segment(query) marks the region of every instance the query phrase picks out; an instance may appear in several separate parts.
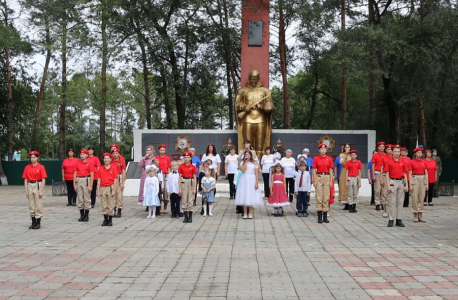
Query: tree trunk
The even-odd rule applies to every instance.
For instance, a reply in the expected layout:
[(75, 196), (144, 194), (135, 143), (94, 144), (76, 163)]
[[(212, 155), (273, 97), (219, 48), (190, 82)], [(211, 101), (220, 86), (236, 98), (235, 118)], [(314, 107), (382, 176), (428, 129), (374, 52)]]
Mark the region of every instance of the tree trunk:
[(102, 59), (101, 80), (102, 88), (101, 92), (100, 115), (100, 127), (99, 131), (100, 139), (100, 148), (99, 153), (103, 153), (105, 149), (105, 137), (106, 115), (105, 113), (106, 109), (107, 87), (107, 81), (106, 74), (108, 61), (108, 57), (107, 34), (106, 35), (107, 20), (108, 16), (107, 15), (105, 1), (102, 1), (102, 18), (101, 23), (102, 45)]
[[(375, 105), (375, 81), (374, 68), (375, 54), (372, 49), (370, 53), (369, 70), (369, 118), (368, 123), (370, 129), (375, 129), (375, 117), (376, 119), (375, 110), (376, 110)], [(375, 13), (373, 5), (370, 0), (368, 3), (369, 19), (369, 25), (372, 26), (375, 24)]]
[(417, 101), (419, 108), (419, 128), (421, 141), (425, 148), (427, 146), (426, 139), (425, 126), (425, 122), (424, 107), (423, 102), (420, 96), (418, 96)]
[(389, 119), (388, 121), (389, 129), (389, 136), (391, 141), (394, 141), (396, 138), (396, 109), (397, 105), (393, 99), (391, 91), (391, 75), (388, 75), (388, 77), (384, 76), (382, 76), (383, 83), (384, 87), (384, 100), (387, 107)]
[(172, 129), (172, 113), (170, 101), (168, 93), (168, 85), (165, 70), (163, 66), (161, 69), (162, 89), (166, 114), (166, 128), (168, 129)]
[(50, 31), (49, 22), (45, 18), (45, 39), (46, 43), (45, 44), (47, 48), (46, 51), (46, 58), (40, 88), (37, 100), (37, 104), (35, 114), (32, 135), (32, 148), (35, 148), (37, 145), (37, 138), (39, 126), (39, 120), (41, 112), (42, 103), (44, 95), (48, 70), (51, 58), (51, 46)]
[[(342, 94), (341, 103), (341, 130), (346, 130), (347, 122), (346, 118), (347, 108), (347, 99), (346, 86), (347, 82), (346, 73), (346, 68), (345, 61), (343, 67), (342, 72)], [(341, 0), (341, 29), (342, 35), (345, 31), (345, 0)], [(343, 55), (345, 55), (345, 43), (343, 40), (342, 45)], [(345, 60), (345, 56), (344, 59)]]
[(147, 129), (152, 129), (151, 114), (151, 102), (150, 98), (149, 81), (149, 77), (148, 79), (149, 74), (147, 57), (145, 46), (143, 40), (139, 34), (138, 36), (139, 44), (141, 51), (142, 60), (143, 68), (144, 94), (145, 93), (144, 97), (145, 101), (145, 111), (146, 115)]
[(61, 47), (62, 55), (62, 70), (61, 103), (59, 111), (59, 115), (60, 119), (59, 124), (59, 159), (64, 161), (65, 157), (66, 125), (66, 98), (67, 76), (67, 15), (65, 15), (62, 24), (62, 34), (61, 41), (62, 49)]
[(305, 127), (305, 129), (310, 129), (311, 126), (313, 121), (315, 108), (317, 100), (318, 90), (318, 73), (316, 72), (314, 73), (315, 77), (315, 82), (312, 97), (312, 101), (310, 111), (310, 117)]
[(225, 25), (223, 38), (225, 39), (225, 43), (226, 45), (225, 49), (226, 53), (226, 63), (228, 72), (227, 77), (229, 105), (229, 129), (234, 129), (234, 124), (233, 99), (231, 91), (230, 83), (231, 82), (230, 77), (232, 77), (232, 82), (234, 91), (234, 95), (237, 95), (237, 85), (233, 66), (232, 53), (231, 41), (228, 33), (229, 29), (229, 21), (227, 5), (227, 0), (223, 0), (224, 20)]
[[(9, 50), (6, 46), (4, 50), (5, 55), (5, 59), (7, 75), (7, 129), (8, 141), (7, 146), (8, 156), (8, 160), (12, 162), (14, 149), (13, 130), (14, 132), (13, 125), (13, 106), (12, 85), (10, 59)], [(10, 9), (7, 2), (3, 0), (2, 4), (4, 12), (4, 24), (5, 28), (9, 28), (9, 11)]]
[(283, 86), (284, 110), (284, 125), (285, 129), (291, 128), (290, 106), (289, 99), (288, 87), (287, 76), (287, 69), (286, 54), (287, 48), (285, 34), (285, 23), (283, 9), (283, 0), (279, 0), (279, 53), (280, 59), (282, 80)]

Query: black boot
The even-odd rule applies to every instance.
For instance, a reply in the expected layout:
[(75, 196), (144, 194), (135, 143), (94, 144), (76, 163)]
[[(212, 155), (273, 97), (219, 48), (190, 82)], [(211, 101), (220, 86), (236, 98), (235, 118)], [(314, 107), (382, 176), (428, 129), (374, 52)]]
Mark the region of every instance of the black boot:
[(179, 214), (179, 217), (183, 217), (184, 215), (183, 211), (182, 213), (181, 211)]
[(357, 213), (356, 206), (356, 204), (353, 204), (353, 212), (356, 213)]
[(354, 213), (353, 209), (353, 205), (349, 205), (349, 213)]
[(119, 218), (122, 216), (121, 211), (123, 210), (120, 208), (118, 208), (116, 217)]
[(89, 210), (84, 210), (84, 217), (83, 222), (88, 222), (89, 220)]
[(85, 209), (80, 209), (80, 218), (78, 220), (79, 222), (83, 222), (85, 217), (84, 210)]
[(318, 223), (321, 223), (319, 224), (323, 223), (323, 212), (321, 211), (317, 211), (318, 219)]
[(376, 205), (375, 211), (376, 210), (378, 211), (381, 210), (380, 205)]
[(29, 227), (29, 229), (35, 229), (37, 222), (36, 223), (36, 218), (35, 217), (31, 217), (32, 221), (32, 223)]
[(183, 223), (188, 223), (188, 217), (189, 219), (188, 215), (189, 215), (187, 210), (186, 212), (185, 210), (184, 215)]
[(396, 219), (396, 226), (401, 227), (405, 227), (405, 225), (403, 224), (401, 219)]
[(350, 205), (348, 203), (346, 204), (345, 205), (343, 210), (349, 210), (350, 209)]
[(107, 226), (112, 226), (112, 216), (108, 216), (108, 219)]
[(108, 215), (104, 215), (104, 220), (101, 226), (107, 226), (108, 220)]
[(323, 216), (323, 222), (325, 223), (329, 223), (329, 221), (327, 217), (327, 212), (325, 211), (322, 212)]
[(36, 219), (36, 225), (34, 229), (40, 229), (41, 227), (41, 218), (37, 218), (39, 219)]
[(194, 212), (190, 211), (188, 213), (188, 223), (192, 223), (192, 217), (193, 213)]
[(395, 220), (389, 220), (387, 227), (393, 227), (394, 221)]

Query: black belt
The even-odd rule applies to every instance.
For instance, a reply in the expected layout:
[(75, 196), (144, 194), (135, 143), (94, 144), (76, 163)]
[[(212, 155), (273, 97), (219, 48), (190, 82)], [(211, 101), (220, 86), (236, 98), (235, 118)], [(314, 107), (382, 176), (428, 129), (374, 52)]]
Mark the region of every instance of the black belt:
[(404, 177), (400, 177), (402, 178), (389, 178), (392, 180), (404, 180)]
[(91, 176), (77, 176), (77, 178), (88, 178)]
[(181, 177), (184, 179), (193, 179), (193, 177)]
[(36, 183), (40, 181), (38, 181), (28, 181), (28, 183)]
[(425, 174), (411, 174), (414, 176), (425, 176)]
[(329, 173), (317, 173), (317, 175), (329, 175)]

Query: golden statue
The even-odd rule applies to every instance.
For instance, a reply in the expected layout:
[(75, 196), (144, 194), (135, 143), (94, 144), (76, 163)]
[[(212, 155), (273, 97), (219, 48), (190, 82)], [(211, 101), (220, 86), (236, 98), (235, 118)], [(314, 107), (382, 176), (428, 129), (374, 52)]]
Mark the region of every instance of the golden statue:
[(244, 141), (248, 139), (251, 141), (251, 145), (255, 150), (258, 157), (261, 158), (266, 147), (270, 147), (271, 129), (271, 114), (274, 109), (271, 92), (268, 88), (263, 87), (259, 80), (260, 76), (258, 70), (252, 70), (249, 74), (249, 80), (246, 86), (238, 90), (235, 105), (235, 110), (237, 115), (238, 133), (238, 146), (240, 151), (244, 146)]

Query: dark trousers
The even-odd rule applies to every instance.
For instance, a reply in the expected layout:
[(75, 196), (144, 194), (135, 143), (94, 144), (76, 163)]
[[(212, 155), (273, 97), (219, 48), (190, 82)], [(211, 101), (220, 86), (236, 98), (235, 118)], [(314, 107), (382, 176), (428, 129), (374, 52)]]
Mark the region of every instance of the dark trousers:
[(180, 206), (179, 208), (180, 202), (180, 197), (179, 195), (175, 193), (171, 193), (170, 196), (170, 202), (171, 212), (172, 216), (177, 216), (180, 212)]
[(68, 204), (72, 205), (72, 204), (76, 203), (76, 199), (77, 195), (73, 185), (73, 180), (66, 180), (67, 192), (68, 200)]
[(201, 191), (202, 190), (201, 186), (201, 182), (202, 178), (206, 175), (202, 172), (198, 174), (197, 182), (198, 180), (198, 182), (196, 190), (194, 202), (196, 202), (197, 198), (197, 193)]
[(227, 174), (229, 182), (230, 193), (230, 197), (235, 197), (235, 186), (233, 181), (234, 181), (235, 174)]
[[(156, 214), (158, 217), (161, 213), (161, 205), (157, 206), (156, 207)], [(159, 186), (158, 198), (161, 199), (162, 193), (162, 186), (160, 183)]]
[(289, 201), (291, 202), (293, 201), (294, 189), (294, 182), (295, 178), (294, 177), (292, 178), (286, 178), (286, 183), (287, 193), (289, 197)]
[[(410, 193), (409, 192), (409, 188), (407, 192), (405, 192), (405, 196), (404, 200), (403, 207), (409, 207), (409, 197)], [(409, 187), (410, 187), (409, 182), (408, 180), (407, 185)]]
[(307, 195), (307, 192), (298, 191), (296, 208), (298, 213), (308, 212), (307, 211), (309, 200), (310, 195)]
[(372, 183), (371, 186), (371, 203), (369, 204), (374, 205), (375, 205), (375, 200), (374, 187), (374, 183)]
[(91, 199), (91, 205), (94, 206), (96, 202), (97, 183), (97, 180), (94, 180), (93, 183), (93, 185), (90, 197)]
[(270, 197), (270, 186), (269, 177), (269, 173), (262, 173), (262, 175), (264, 183), (264, 192), (266, 198)]
[(426, 191), (425, 196), (424, 202), (432, 203), (433, 194), (434, 192), (433, 193), (434, 187), (434, 183), (429, 183), (428, 186), (428, 191)]

